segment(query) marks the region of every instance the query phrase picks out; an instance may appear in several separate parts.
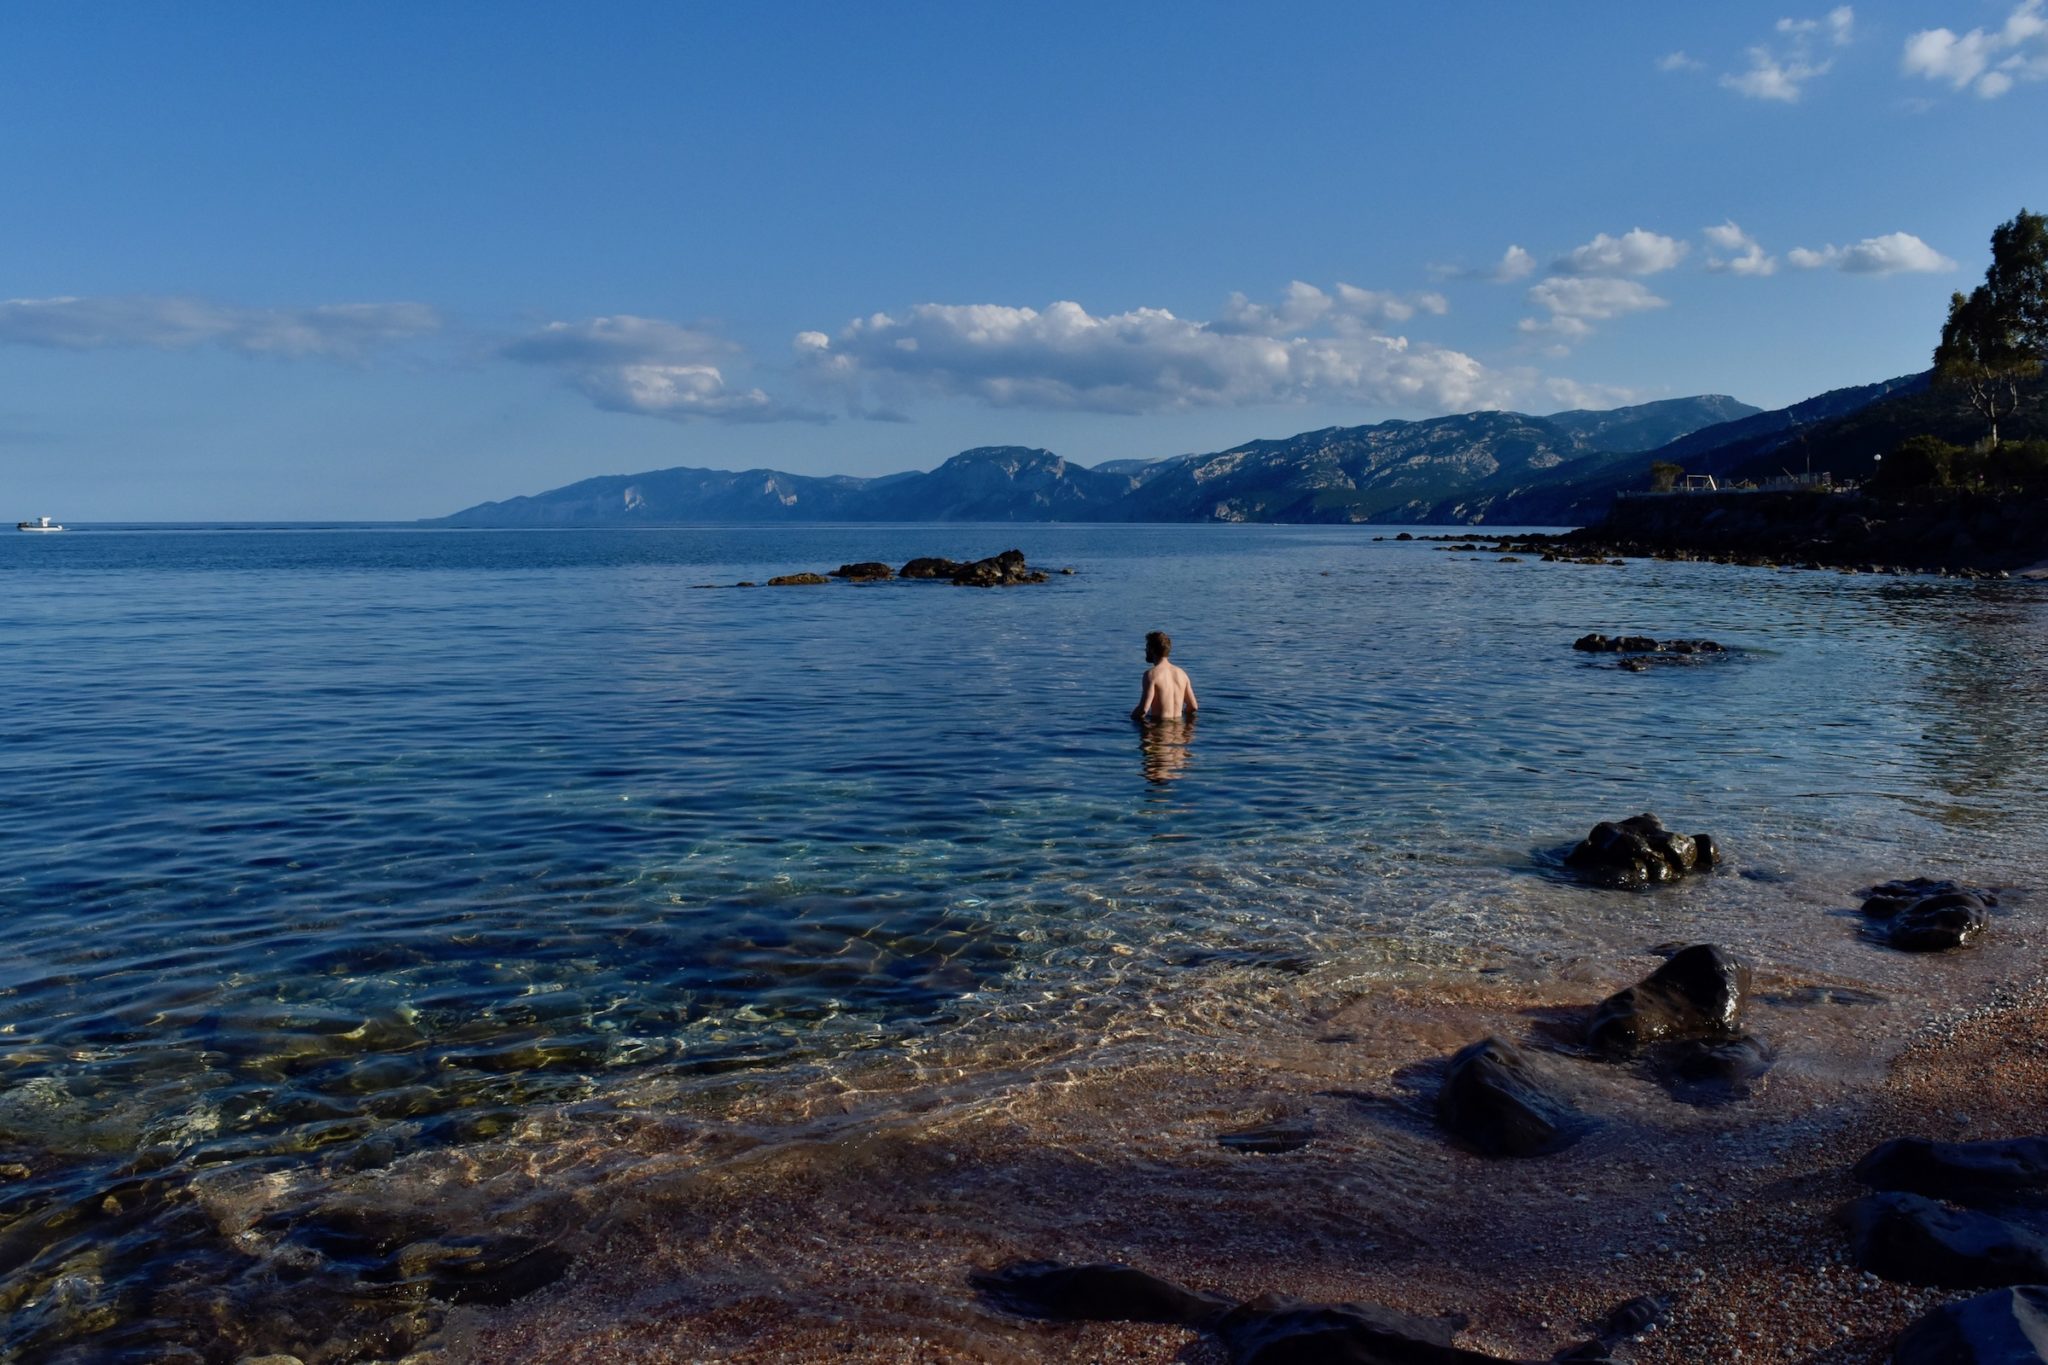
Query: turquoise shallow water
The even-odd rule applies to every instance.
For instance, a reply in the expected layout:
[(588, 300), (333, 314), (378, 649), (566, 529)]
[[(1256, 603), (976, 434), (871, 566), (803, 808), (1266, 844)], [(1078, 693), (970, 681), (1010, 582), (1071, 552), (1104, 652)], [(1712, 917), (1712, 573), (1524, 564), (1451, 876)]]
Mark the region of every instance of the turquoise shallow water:
[[(1491, 562), (1353, 528), (932, 526), (618, 531), (94, 531), (0, 540), (0, 902), (10, 945), (0, 973), (0, 1298), (12, 1350), (85, 1359), (208, 1338), (144, 1289), (191, 1259), (175, 1191), (195, 1171), (363, 1169), (427, 1147), (487, 1140), (536, 1107), (587, 1096), (617, 1077), (719, 1078), (813, 1066), (1220, 960), (1354, 958), (1380, 972), (1452, 971), (1556, 948), (1552, 856), (1594, 820), (1651, 808), (1736, 850), (1732, 889), (1951, 867), (2025, 883), (2045, 858), (2048, 597), (2038, 587), (1635, 563), (1624, 569)], [(932, 584), (697, 590), (858, 559), (986, 555), (1011, 546), (1073, 577), (992, 593)], [(1128, 724), (1147, 628), (1170, 629), (1205, 704), (1192, 733), (1159, 737)], [(1713, 637), (1736, 648), (1728, 659), (1631, 675), (1568, 647), (1593, 629)], [(1570, 926), (1587, 943), (1626, 931), (1627, 897)]]

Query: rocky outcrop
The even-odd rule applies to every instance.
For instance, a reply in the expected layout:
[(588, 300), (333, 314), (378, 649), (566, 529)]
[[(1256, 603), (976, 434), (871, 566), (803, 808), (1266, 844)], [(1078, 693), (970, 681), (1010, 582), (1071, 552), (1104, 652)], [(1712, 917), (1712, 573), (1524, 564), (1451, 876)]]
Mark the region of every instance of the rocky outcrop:
[(1884, 883), (1869, 889), (1862, 906), (1863, 913), (1873, 921), (1880, 941), (1903, 951), (1920, 952), (1942, 951), (1969, 945), (1988, 925), (1988, 908), (1997, 904), (1997, 897), (1988, 891), (1964, 887), (1952, 881), (1915, 878)]
[(1588, 1046), (1609, 1057), (1634, 1057), (1650, 1044), (1689, 1039), (1731, 1040), (1738, 1036), (1751, 979), (1749, 966), (1717, 946), (1702, 943), (1682, 949), (1641, 982), (1606, 999), (1594, 1010), (1587, 1032)]
[(1533, 1156), (1560, 1149), (1576, 1140), (1587, 1124), (1582, 1116), (1552, 1089), (1523, 1051), (1495, 1036), (1468, 1045), (1452, 1058), (1437, 1095), (1436, 1116), (1439, 1124), (1461, 1144), (1488, 1156)]
[(1613, 888), (1639, 890), (1678, 879), (1689, 873), (1708, 870), (1721, 860), (1721, 851), (1710, 834), (1683, 835), (1667, 830), (1655, 814), (1645, 813), (1617, 822), (1601, 822), (1565, 857), (1565, 863), (1591, 882)]
[(1894, 1365), (2048, 1365), (2048, 1286), (2030, 1285), (1994, 1290), (1963, 1301), (1944, 1305), (1919, 1318), (1900, 1335), (1893, 1350)]
[(874, 561), (845, 564), (832, 571), (831, 577), (858, 582), (887, 580), (893, 576), (893, 571), (888, 564)]
[(766, 581), (768, 586), (821, 585), (829, 582), (828, 578), (817, 573), (805, 572), (772, 577)]
[(907, 562), (898, 573), (902, 579), (949, 579), (963, 567), (960, 563), (943, 557), (918, 557)]
[(993, 587), (1046, 582), (1048, 577), (1045, 573), (1030, 569), (1021, 551), (1012, 549), (995, 556), (961, 565), (950, 578), (956, 586)]

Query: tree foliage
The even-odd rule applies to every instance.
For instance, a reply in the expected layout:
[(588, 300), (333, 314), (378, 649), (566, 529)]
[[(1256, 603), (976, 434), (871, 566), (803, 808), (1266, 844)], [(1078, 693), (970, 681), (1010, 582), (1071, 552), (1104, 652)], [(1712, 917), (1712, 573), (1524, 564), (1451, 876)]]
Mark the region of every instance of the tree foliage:
[(1990, 446), (1997, 448), (1999, 419), (2012, 413), (2020, 403), (2022, 382), (2040, 371), (2048, 352), (2048, 217), (2023, 210), (1992, 232), (1992, 263), (1983, 282), (1967, 296), (1955, 292), (1934, 358), (1936, 382), (1960, 390), (1988, 425)]
[(1966, 453), (1962, 448), (1928, 435), (1920, 435), (1905, 440), (1883, 459), (1872, 482), (1873, 488), (1889, 494), (1952, 486)]

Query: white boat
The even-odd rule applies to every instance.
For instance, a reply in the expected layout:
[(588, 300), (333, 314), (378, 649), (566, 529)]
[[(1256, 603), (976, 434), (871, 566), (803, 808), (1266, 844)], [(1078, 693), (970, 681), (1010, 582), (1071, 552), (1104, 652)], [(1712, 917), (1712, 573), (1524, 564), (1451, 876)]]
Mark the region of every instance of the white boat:
[(17, 523), (17, 530), (23, 532), (60, 532), (67, 529), (60, 524), (53, 522), (49, 516), (43, 516), (33, 521), (23, 521)]

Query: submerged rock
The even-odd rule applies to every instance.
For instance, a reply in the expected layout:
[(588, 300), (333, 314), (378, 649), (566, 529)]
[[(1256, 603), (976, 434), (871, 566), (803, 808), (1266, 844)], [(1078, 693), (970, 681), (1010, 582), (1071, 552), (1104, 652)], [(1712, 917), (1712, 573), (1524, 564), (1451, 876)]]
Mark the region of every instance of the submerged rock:
[(1969, 945), (1988, 924), (1988, 907), (1998, 904), (1996, 896), (1987, 891), (1963, 887), (1956, 882), (1915, 878), (1885, 883), (1870, 889), (1862, 906), (1864, 914), (1883, 926), (1877, 933), (1885, 944), (1909, 952), (1943, 951)]
[(1136, 1321), (1202, 1326), (1214, 1323), (1233, 1308), (1232, 1301), (1221, 1296), (1194, 1292), (1138, 1269), (1118, 1264), (1068, 1265), (1056, 1262), (1028, 1262), (970, 1274), (970, 1282), (999, 1306), (1022, 1315), (1065, 1321)]
[(1313, 1124), (1305, 1120), (1280, 1120), (1217, 1135), (1219, 1144), (1231, 1150), (1259, 1154), (1280, 1154), (1302, 1149), (1314, 1141), (1318, 1135)]
[(1651, 1064), (1661, 1084), (1678, 1101), (1699, 1107), (1711, 1107), (1749, 1098), (1775, 1061), (1773, 1050), (1761, 1039), (1745, 1035), (1721, 1042), (1694, 1039), (1668, 1044), (1652, 1050)]
[(1858, 1162), (1853, 1172), (1856, 1179), (1880, 1191), (1901, 1191), (1970, 1205), (2048, 1193), (2048, 1137), (2036, 1136), (2010, 1139), (1954, 1143), (1913, 1137), (1895, 1139), (1879, 1145)]
[(825, 576), (815, 573), (806, 572), (772, 577), (767, 582), (767, 586), (821, 585), (830, 582)]
[(894, 571), (885, 563), (868, 561), (843, 565), (831, 572), (832, 577), (853, 581), (875, 581), (891, 579)]
[(1751, 977), (1749, 966), (1714, 944), (1698, 944), (1680, 950), (1643, 981), (1606, 999), (1595, 1009), (1587, 1030), (1587, 1043), (1608, 1056), (1629, 1057), (1652, 1043), (1683, 1039), (1733, 1039), (1738, 1035)]
[(1898, 1282), (1954, 1288), (1983, 1288), (2048, 1282), (2048, 1240), (1988, 1213), (1950, 1208), (1915, 1194), (1888, 1192), (1857, 1199), (1843, 1208), (1856, 1264), (1880, 1277)]
[(1691, 872), (1709, 869), (1721, 860), (1720, 850), (1710, 834), (1686, 835), (1667, 830), (1655, 814), (1645, 813), (1617, 822), (1601, 822), (1566, 856), (1565, 863), (1596, 884), (1621, 889), (1640, 889), (1674, 880)]
[[(1312, 1303), (1268, 1292), (1237, 1306), (1222, 1296), (1196, 1292), (1127, 1266), (1033, 1262), (970, 1274), (970, 1281), (998, 1306), (1023, 1315), (1062, 1321), (1123, 1321), (1167, 1323), (1214, 1331), (1226, 1349), (1231, 1365), (1489, 1365), (1506, 1359), (1453, 1344), (1468, 1321), (1463, 1315), (1425, 1317), (1366, 1303)], [(1609, 1361), (1612, 1349), (1656, 1326), (1668, 1311), (1669, 1299), (1647, 1296), (1625, 1302), (1606, 1317), (1593, 1338), (1559, 1350), (1552, 1361)]]
[(1915, 1321), (1898, 1337), (1891, 1360), (1898, 1365), (2048, 1365), (2048, 1286), (2030, 1285), (1994, 1290), (1963, 1301), (1943, 1305)]
[(1494, 1036), (1469, 1045), (1453, 1057), (1437, 1096), (1436, 1115), (1440, 1125), (1463, 1144), (1486, 1156), (1531, 1156), (1553, 1151), (1574, 1142), (1585, 1125), (1584, 1117), (1547, 1087), (1523, 1051)]

